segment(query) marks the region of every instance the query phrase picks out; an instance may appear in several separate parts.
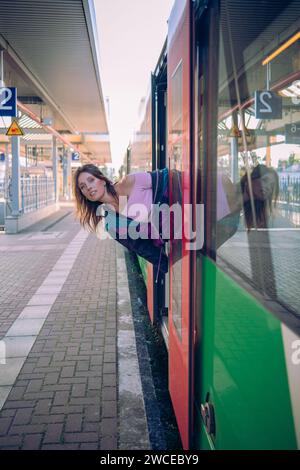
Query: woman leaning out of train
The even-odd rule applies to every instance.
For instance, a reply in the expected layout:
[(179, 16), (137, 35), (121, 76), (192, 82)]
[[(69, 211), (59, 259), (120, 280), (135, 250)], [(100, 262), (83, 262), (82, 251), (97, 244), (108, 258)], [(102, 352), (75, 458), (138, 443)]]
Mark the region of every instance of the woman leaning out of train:
[[(156, 269), (156, 281), (160, 271), (164, 273), (168, 272), (168, 261), (165, 251), (165, 241), (162, 237), (161, 227), (154, 226), (150, 216), (152, 204), (160, 205), (168, 202), (168, 169), (164, 169), (151, 172), (143, 172), (127, 175), (121, 180), (113, 183), (94, 164), (87, 164), (78, 168), (74, 176), (74, 188), (77, 216), (82, 226), (96, 233), (100, 222), (104, 222), (104, 226), (107, 232), (117, 241), (130, 250), (143, 257), (153, 264)], [(130, 207), (137, 204), (143, 209), (136, 217), (131, 215)], [(139, 236), (127, 236), (128, 232), (133, 234), (133, 229)]]

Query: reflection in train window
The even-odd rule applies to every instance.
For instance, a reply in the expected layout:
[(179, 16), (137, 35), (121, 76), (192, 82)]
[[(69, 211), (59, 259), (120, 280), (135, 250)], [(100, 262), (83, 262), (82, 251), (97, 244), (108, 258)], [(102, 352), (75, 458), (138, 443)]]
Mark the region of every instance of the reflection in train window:
[[(182, 174), (182, 131), (183, 127), (182, 118), (182, 108), (183, 104), (182, 95), (182, 63), (180, 62), (172, 76), (171, 93), (171, 160), (170, 164), (171, 176), (171, 194), (172, 204), (182, 204), (181, 182)], [(171, 271), (172, 279), (172, 317), (180, 340), (182, 336), (182, 299), (181, 295), (182, 277), (182, 239), (175, 239), (172, 243), (172, 267)]]
[[(217, 186), (217, 261), (224, 269), (237, 274), (263, 296), (274, 301), (294, 318), (300, 318), (299, 274), (300, 268), (300, 74), (300, 3), (296, 1), (274, 2), (272, 9), (260, 1), (251, 2), (251, 11), (256, 11), (252, 4), (257, 3), (258, 22), (256, 16), (249, 17), (247, 8), (240, 8), (241, 2), (236, 0), (222, 0), (221, 5), (221, 16), (218, 107)], [(260, 114), (260, 104), (266, 115)]]

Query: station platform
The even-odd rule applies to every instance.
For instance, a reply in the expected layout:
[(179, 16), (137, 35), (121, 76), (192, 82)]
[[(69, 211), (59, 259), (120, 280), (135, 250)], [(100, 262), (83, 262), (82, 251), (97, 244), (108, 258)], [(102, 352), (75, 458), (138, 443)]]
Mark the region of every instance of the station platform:
[[(74, 217), (72, 203), (65, 202), (58, 212), (20, 233), (13, 235), (0, 234), (1, 281), (0, 324), (0, 449), (62, 449), (67, 450), (90, 449), (103, 449), (108, 450), (166, 448), (162, 422), (153, 413), (155, 406), (152, 400), (151, 432), (147, 414), (139, 364), (143, 363), (145, 371), (150, 358), (138, 356), (124, 249), (112, 239), (100, 240), (95, 235), (83, 230)], [(149, 388), (150, 374), (147, 378)]]

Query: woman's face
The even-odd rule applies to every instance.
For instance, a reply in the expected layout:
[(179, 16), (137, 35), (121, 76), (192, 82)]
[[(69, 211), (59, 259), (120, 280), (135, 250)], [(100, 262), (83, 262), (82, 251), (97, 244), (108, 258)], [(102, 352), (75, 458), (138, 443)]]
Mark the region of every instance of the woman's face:
[(264, 201), (272, 197), (276, 182), (275, 177), (273, 173), (267, 173), (259, 178), (257, 178), (252, 180), (252, 187), (254, 199), (258, 199), (259, 200)]
[(87, 172), (82, 172), (78, 178), (78, 186), (82, 193), (88, 200), (93, 201), (101, 201), (101, 199), (105, 193), (105, 186), (106, 184), (104, 180), (98, 178)]

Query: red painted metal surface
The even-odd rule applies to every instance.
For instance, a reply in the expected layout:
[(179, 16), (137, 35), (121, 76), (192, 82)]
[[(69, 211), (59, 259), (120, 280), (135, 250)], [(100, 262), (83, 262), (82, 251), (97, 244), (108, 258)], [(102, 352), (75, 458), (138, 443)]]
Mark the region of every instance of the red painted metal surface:
[[(184, 1), (176, 1), (169, 20), (168, 45), (168, 154), (170, 173), (170, 189), (171, 205), (179, 201), (182, 208), (191, 202), (190, 173), (190, 127), (191, 123), (190, 114), (191, 105), (190, 101), (190, 64), (191, 56), (190, 33), (190, 24), (191, 6), (189, 0)], [(192, 252), (187, 251), (187, 241), (184, 230), (190, 223), (189, 216), (185, 216), (183, 211), (182, 231), (183, 233), (182, 240), (172, 241), (170, 253), (170, 291), (169, 314), (169, 389), (184, 448), (188, 449), (190, 445), (189, 429), (191, 425), (189, 415), (189, 406), (190, 395), (189, 382), (191, 370), (189, 361), (191, 344), (190, 324), (191, 320), (189, 291), (190, 281), (190, 256)]]
[(152, 323), (153, 323), (154, 319), (154, 312), (153, 293), (153, 268), (152, 264), (148, 263), (147, 264), (147, 305), (150, 318)]

